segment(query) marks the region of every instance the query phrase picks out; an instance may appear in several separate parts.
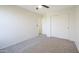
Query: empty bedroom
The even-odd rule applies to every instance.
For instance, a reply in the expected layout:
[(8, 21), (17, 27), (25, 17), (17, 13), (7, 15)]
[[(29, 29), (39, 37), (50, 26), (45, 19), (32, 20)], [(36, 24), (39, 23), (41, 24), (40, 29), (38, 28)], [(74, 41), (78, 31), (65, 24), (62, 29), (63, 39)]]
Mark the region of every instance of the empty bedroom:
[(77, 5), (0, 5), (0, 53), (78, 53), (79, 51), (79, 6)]

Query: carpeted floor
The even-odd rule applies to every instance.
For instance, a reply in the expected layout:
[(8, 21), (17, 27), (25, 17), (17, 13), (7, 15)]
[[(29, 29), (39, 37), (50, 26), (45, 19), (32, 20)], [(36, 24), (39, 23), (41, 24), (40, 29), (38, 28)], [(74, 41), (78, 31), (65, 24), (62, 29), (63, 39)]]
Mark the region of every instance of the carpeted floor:
[(53, 37), (48, 37), (43, 36), (39, 37), (33, 38), (32, 39), (24, 41), (15, 45), (5, 48), (1, 50), (0, 51), (0, 52), (5, 53), (77, 53), (78, 51), (76, 46), (74, 42), (66, 39), (62, 39)]

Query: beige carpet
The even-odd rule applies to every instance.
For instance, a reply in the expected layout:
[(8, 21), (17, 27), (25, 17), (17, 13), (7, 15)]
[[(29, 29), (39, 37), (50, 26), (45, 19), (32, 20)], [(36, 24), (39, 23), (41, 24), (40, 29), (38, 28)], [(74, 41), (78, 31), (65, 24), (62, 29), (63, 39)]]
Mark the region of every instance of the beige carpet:
[(68, 40), (56, 38), (53, 37), (49, 39), (44, 39), (40, 41), (41, 42), (33, 46), (28, 49), (26, 49), (22, 52), (26, 52), (39, 53), (74, 53), (78, 52), (75, 44), (74, 43), (74, 42)]
[(50, 37), (46, 37), (40, 36), (42, 37), (38, 37), (28, 40), (27, 40), (18, 44), (8, 47), (4, 49), (3, 48), (1, 52), (0, 50), (0, 52), (9, 53), (77, 53), (78, 51), (74, 42), (66, 39), (62, 39), (53, 37), (49, 38)]

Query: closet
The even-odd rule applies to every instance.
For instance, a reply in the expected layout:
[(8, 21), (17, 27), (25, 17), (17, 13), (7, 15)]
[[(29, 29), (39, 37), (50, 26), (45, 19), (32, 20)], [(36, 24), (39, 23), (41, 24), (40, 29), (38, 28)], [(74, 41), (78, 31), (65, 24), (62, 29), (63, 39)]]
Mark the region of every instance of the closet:
[(68, 40), (69, 36), (69, 25), (68, 16), (66, 15), (54, 15), (52, 16), (44, 17), (42, 21), (42, 33), (50, 37), (56, 37), (63, 38), (67, 38)]
[(69, 37), (69, 32), (70, 34), (69, 30), (70, 26), (69, 28), (69, 20), (67, 15), (52, 15), (54, 16), (50, 16), (50, 33), (52, 37), (55, 37), (68, 39)]
[(54, 37), (61, 38), (74, 40), (74, 23), (75, 23), (74, 19), (73, 15), (74, 17), (73, 13), (68, 13), (70, 14), (60, 14), (47, 16), (44, 16), (42, 20), (42, 34), (43, 34), (49, 37)]

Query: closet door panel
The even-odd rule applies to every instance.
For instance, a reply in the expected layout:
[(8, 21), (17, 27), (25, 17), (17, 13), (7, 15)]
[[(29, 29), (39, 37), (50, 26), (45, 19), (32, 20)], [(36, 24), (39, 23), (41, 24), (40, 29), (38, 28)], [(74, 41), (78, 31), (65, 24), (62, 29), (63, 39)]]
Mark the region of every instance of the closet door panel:
[(69, 35), (67, 34), (69, 34), (68, 27), (69, 27), (68, 22), (68, 16), (66, 15), (55, 15), (51, 17), (51, 34), (52, 32), (51, 36), (62, 38), (68, 39)]
[(50, 37), (50, 28), (51, 30), (50, 25), (50, 17), (44, 17), (42, 20), (42, 34), (43, 34)]

